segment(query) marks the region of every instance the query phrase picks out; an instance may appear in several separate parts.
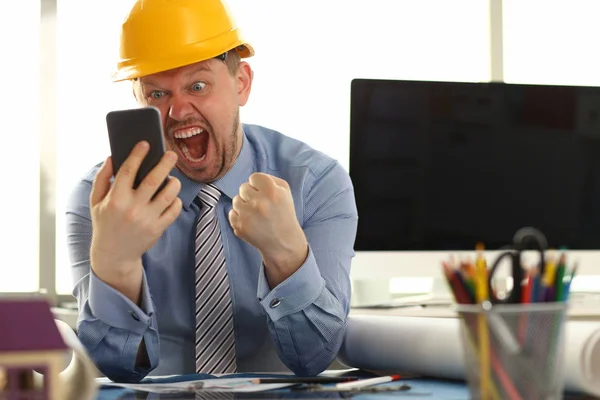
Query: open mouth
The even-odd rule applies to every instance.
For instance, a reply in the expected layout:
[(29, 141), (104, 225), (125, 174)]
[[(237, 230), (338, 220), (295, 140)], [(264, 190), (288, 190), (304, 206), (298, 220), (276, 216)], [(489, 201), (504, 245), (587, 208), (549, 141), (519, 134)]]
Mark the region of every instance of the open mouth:
[(190, 128), (178, 130), (174, 133), (175, 141), (179, 147), (180, 151), (188, 161), (195, 163), (203, 161), (206, 157), (208, 145), (208, 133), (202, 129), (197, 127)]

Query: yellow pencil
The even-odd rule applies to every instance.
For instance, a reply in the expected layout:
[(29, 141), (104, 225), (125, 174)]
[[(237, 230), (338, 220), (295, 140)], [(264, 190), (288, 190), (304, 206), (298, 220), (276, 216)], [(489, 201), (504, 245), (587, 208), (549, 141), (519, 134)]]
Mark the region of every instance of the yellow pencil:
[(556, 259), (556, 255), (552, 249), (547, 260), (544, 276), (542, 278), (544, 284), (547, 288), (555, 285), (555, 281), (556, 269), (557, 268)]
[[(489, 338), (489, 334), (484, 315), (480, 314), (478, 318), (480, 369), (481, 385), (480, 389), (481, 395), (481, 399), (488, 399), (491, 393), (490, 359)], [(488, 299), (487, 280), (487, 267), (483, 253), (483, 244), (478, 243), (476, 247), (477, 252), (476, 269), (476, 297), (477, 303), (481, 304)]]
[(482, 243), (478, 243), (476, 247), (476, 271), (475, 269), (477, 285), (479, 287), (479, 291), (477, 295), (477, 301), (480, 303), (488, 299), (489, 297), (487, 281), (488, 279), (487, 263), (483, 253), (484, 247)]

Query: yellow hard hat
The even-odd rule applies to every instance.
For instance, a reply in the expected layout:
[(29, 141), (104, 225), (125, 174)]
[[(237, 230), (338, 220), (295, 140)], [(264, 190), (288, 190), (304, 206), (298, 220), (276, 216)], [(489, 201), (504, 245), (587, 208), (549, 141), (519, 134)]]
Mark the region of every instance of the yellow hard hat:
[(120, 57), (117, 71), (112, 78), (116, 82), (139, 77), (191, 64), (216, 57), (234, 48), (242, 58), (254, 56), (254, 50), (243, 38), (229, 9), (223, 0), (137, 0), (122, 26), (120, 45)]

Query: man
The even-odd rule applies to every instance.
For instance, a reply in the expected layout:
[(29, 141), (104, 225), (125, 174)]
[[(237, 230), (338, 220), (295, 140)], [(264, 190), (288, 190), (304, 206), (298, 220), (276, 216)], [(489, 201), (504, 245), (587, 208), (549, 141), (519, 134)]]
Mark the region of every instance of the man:
[[(350, 177), (335, 160), (273, 130), (240, 123), (239, 108), (247, 103), (251, 90), (252, 71), (245, 59), (255, 52), (242, 38), (224, 3), (219, 0), (138, 0), (122, 27), (121, 56), (115, 80), (131, 80), (138, 104), (157, 107), (161, 113), (168, 152), (135, 191), (132, 187), (133, 178), (149, 146), (141, 141), (114, 177), (110, 158), (93, 168), (76, 186), (67, 210), (68, 239), (79, 310), (78, 335), (103, 374), (116, 381), (137, 382), (148, 374), (221, 373), (252, 371), (294, 372), (299, 375), (315, 375), (327, 368), (336, 356), (344, 336), (350, 300), (349, 272), (357, 224), (357, 214)], [(168, 175), (169, 182), (155, 198), (154, 192)]]

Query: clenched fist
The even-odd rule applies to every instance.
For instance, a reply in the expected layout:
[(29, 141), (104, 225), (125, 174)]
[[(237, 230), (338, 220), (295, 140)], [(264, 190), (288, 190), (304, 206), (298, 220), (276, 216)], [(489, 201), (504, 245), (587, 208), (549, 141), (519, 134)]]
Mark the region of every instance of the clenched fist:
[(265, 273), (272, 289), (295, 272), (304, 262), (308, 254), (308, 243), (303, 231), (297, 220), (293, 200), (289, 186), (287, 182), (277, 177), (262, 173), (253, 173), (247, 182), (240, 186), (239, 193), (232, 200), (233, 207), (229, 214), (229, 220), (235, 235), (256, 248), (261, 254), (265, 267)]

